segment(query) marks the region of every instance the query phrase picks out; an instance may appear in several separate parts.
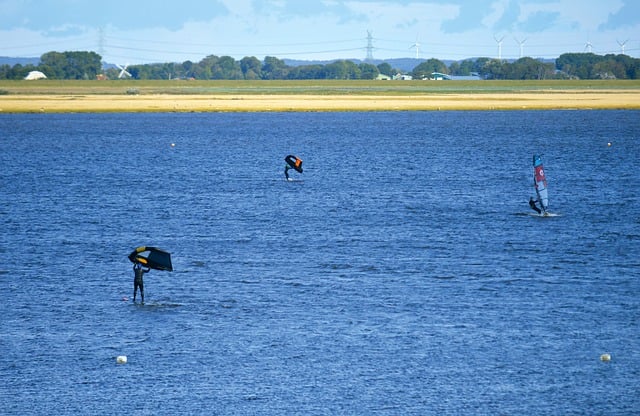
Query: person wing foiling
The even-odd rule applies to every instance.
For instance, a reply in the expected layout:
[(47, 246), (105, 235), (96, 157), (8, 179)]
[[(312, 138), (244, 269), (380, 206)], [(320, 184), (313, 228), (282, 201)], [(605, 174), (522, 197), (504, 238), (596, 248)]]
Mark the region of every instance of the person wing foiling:
[(144, 304), (144, 288), (143, 275), (149, 272), (151, 268), (143, 268), (142, 264), (136, 261), (133, 266), (134, 274), (134, 286), (133, 301), (135, 304), (136, 296), (138, 289), (140, 290), (141, 300), (142, 304)]
[(170, 253), (167, 252), (156, 247), (146, 246), (141, 246), (136, 248), (128, 255), (128, 259), (133, 263), (134, 279), (134, 285), (133, 302), (135, 302), (138, 289), (140, 290), (141, 300), (144, 305), (144, 288), (143, 275), (152, 269), (156, 270), (173, 271)]
[(285, 173), (285, 177), (288, 181), (289, 179), (289, 175), (288, 173), (289, 169), (293, 169), (297, 171), (299, 173), (303, 173), (302, 162), (302, 160), (296, 156), (292, 155), (287, 155), (284, 159), (286, 163), (284, 173)]

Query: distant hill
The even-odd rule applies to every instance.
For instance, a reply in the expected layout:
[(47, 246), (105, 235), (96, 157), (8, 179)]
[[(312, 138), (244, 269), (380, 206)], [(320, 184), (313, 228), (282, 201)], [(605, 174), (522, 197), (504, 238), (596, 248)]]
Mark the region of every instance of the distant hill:
[(36, 66), (40, 63), (40, 57), (10, 57), (0, 56), (0, 65), (8, 65), (12, 67), (18, 64), (25, 66), (30, 64)]

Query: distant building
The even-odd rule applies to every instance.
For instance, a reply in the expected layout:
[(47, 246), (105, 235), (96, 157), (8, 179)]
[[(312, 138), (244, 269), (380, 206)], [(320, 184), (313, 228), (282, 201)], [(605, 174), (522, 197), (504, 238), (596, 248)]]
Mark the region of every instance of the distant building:
[(430, 77), (431, 80), (450, 80), (453, 78), (447, 74), (435, 72), (433, 72)]
[(392, 78), (395, 80), (411, 80), (414, 78), (410, 75), (406, 74), (399, 74), (401, 73), (397, 74)]
[(387, 75), (383, 74), (378, 74), (378, 77), (377, 75), (376, 80), (389, 80), (392, 78)]
[(472, 72), (468, 75), (462, 76), (459, 75), (455, 76), (451, 76), (451, 79), (454, 80), (482, 80), (483, 78), (476, 72)]
[(24, 79), (27, 80), (32, 80), (45, 79), (47, 78), (45, 74), (39, 71), (32, 71), (27, 74)]
[(434, 72), (428, 77), (424, 79), (433, 80), (454, 80), (459, 81), (466, 80), (464, 81), (477, 80), (483, 80), (477, 73), (471, 73), (471, 75), (459, 76), (461, 75), (450, 75), (442, 73)]

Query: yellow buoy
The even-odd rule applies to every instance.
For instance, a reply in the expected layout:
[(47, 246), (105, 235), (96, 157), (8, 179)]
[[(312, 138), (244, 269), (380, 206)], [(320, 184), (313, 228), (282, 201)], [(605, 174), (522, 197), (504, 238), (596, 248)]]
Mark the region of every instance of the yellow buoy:
[(601, 361), (605, 362), (609, 362), (611, 359), (611, 355), (608, 353), (603, 353), (605, 354), (601, 354), (600, 359)]
[(116, 360), (117, 364), (126, 364), (127, 362), (127, 357), (123, 355), (119, 356), (117, 356)]

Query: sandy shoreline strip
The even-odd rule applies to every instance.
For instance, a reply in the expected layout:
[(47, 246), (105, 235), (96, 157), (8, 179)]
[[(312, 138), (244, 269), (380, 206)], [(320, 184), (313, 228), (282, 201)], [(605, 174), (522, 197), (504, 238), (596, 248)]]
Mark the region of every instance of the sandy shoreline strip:
[(111, 112), (235, 112), (328, 111), (419, 111), (442, 110), (507, 110), (530, 109), (640, 109), (640, 90), (610, 91), (574, 91), (562, 91), (523, 93), (511, 93), (396, 95), (268, 95), (250, 94), (228, 95), (176, 95), (172, 94), (126, 95), (0, 95), (0, 113), (20, 113)]

